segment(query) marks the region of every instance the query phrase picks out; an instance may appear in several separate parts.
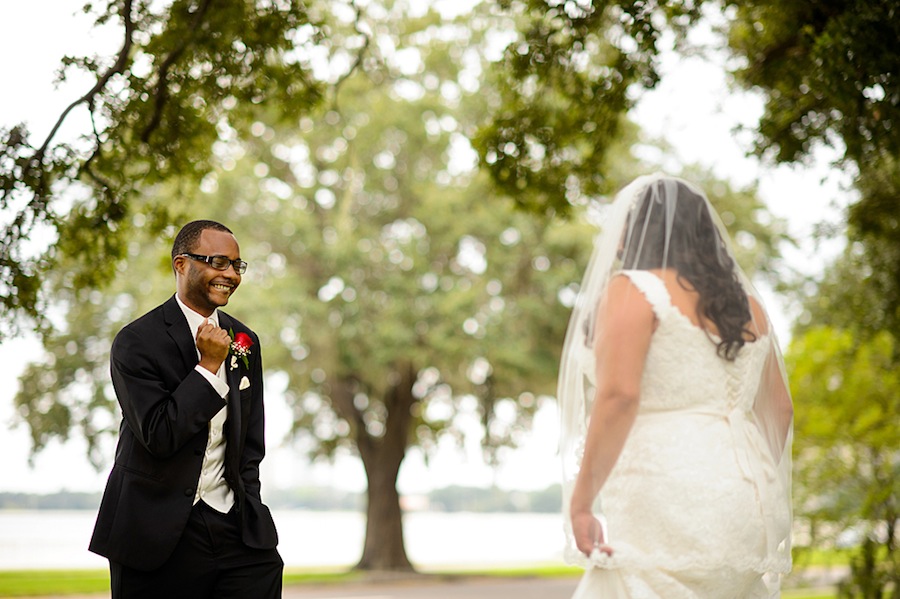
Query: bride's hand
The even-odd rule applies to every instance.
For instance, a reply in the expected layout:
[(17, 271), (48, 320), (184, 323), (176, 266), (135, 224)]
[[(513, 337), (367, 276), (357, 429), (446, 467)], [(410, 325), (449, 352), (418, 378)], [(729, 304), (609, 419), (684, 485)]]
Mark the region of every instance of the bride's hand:
[(598, 519), (594, 517), (592, 513), (588, 512), (582, 513), (573, 513), (571, 517), (573, 530), (577, 548), (589, 558), (595, 549), (612, 557), (613, 549), (606, 542), (604, 527)]

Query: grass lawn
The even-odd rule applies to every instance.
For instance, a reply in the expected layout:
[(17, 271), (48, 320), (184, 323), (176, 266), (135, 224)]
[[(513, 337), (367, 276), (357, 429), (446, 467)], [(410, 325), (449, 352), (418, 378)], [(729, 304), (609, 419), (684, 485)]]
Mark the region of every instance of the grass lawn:
[[(109, 575), (107, 570), (40, 570), (0, 571), (0, 597), (21, 597), (55, 595), (103, 593), (109, 590)], [(489, 576), (500, 577), (548, 577), (579, 576), (582, 570), (574, 567), (551, 565), (535, 567), (485, 570), (443, 571), (427, 571), (423, 575), (446, 579)], [(343, 570), (312, 570), (287, 568), (284, 575), (285, 585), (313, 584), (338, 584), (364, 581), (367, 574)], [(802, 589), (784, 591), (782, 599), (833, 599), (837, 596), (831, 589)]]
[(0, 597), (27, 597), (31, 596), (99, 593), (109, 590), (109, 574), (107, 569), (102, 570), (38, 570), (0, 571)]
[(837, 596), (836, 591), (832, 589), (795, 589), (782, 592), (782, 599), (835, 599)]

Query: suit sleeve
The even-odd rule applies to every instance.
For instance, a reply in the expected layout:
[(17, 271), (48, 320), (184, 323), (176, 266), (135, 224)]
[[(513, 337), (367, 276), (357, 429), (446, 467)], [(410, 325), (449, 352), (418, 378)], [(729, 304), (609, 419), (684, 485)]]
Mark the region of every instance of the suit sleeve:
[[(176, 348), (167, 348), (127, 327), (118, 334), (111, 348), (111, 377), (126, 423), (140, 444), (153, 456), (159, 458), (171, 457), (199, 432), (207, 427), (210, 420), (226, 403), (200, 373), (192, 369), (181, 379), (175, 374), (171, 354)], [(181, 380), (174, 388), (168, 388), (166, 381)]]
[(247, 427), (246, 441), (241, 459), (241, 476), (247, 494), (260, 500), (260, 464), (265, 455), (265, 423), (263, 393), (263, 373), (261, 353), (257, 336), (253, 334), (255, 351), (251, 365), (250, 375), (251, 383), (251, 405)]

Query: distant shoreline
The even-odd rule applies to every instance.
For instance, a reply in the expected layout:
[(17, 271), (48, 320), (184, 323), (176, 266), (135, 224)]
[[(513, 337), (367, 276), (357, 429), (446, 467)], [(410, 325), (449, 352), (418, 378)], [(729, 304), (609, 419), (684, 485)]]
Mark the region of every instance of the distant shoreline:
[[(409, 512), (443, 512), (512, 513), (561, 513), (561, 496), (559, 484), (544, 489), (535, 491), (509, 491), (497, 488), (451, 486), (419, 495), (401, 497), (402, 507)], [(282, 510), (345, 511), (364, 512), (365, 494), (360, 492), (351, 492), (324, 487), (298, 487), (298, 488), (264, 490), (263, 497), (269, 508)], [(46, 494), (9, 492), (0, 492), (0, 511), (31, 510), (96, 510), (100, 503), (102, 494), (98, 492), (78, 492), (62, 490), (58, 492)]]

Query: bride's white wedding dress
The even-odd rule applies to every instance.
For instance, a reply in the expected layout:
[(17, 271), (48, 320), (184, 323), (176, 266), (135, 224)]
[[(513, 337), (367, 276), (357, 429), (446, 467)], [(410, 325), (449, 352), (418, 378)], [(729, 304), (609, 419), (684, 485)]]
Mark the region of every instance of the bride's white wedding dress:
[(608, 544), (615, 550), (612, 558), (595, 552), (590, 566), (575, 593), (574, 599), (618, 598), (715, 599), (778, 597), (777, 583), (767, 589), (767, 582), (790, 569), (789, 551), (784, 551), (790, 525), (789, 482), (779, 472), (777, 450), (772, 450), (757, 425), (753, 411), (758, 383), (772, 345), (764, 337), (744, 345), (734, 362), (720, 358), (708, 333), (694, 324), (672, 304), (664, 282), (649, 271), (624, 271), (651, 303), (658, 320), (644, 365), (639, 412), (620, 456), (600, 494), (600, 504), (607, 524)]

